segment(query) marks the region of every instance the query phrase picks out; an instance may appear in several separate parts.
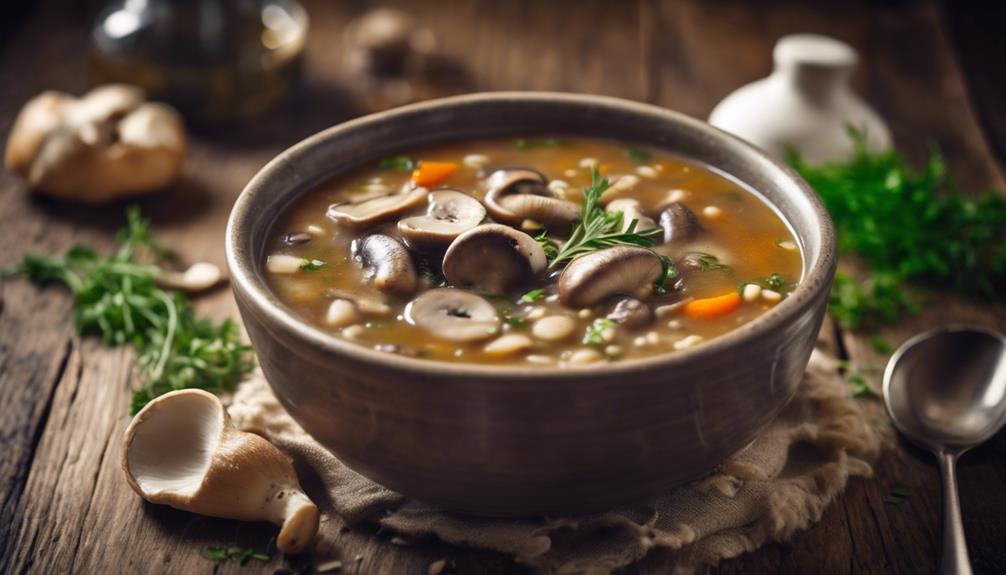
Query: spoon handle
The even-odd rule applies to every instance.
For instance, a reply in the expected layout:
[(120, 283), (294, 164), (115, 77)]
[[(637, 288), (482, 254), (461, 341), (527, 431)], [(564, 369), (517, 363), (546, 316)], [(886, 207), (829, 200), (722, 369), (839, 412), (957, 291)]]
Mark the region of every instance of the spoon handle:
[(956, 455), (946, 452), (938, 453), (943, 485), (943, 544), (940, 571), (940, 575), (971, 575), (972, 571), (967, 548), (961, 514), (957, 488), (956, 467)]

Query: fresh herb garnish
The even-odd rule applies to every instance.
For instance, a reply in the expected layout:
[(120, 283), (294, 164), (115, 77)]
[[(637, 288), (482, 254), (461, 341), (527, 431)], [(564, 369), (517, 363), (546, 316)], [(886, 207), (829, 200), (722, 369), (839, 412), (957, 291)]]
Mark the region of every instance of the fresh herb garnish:
[(541, 148), (556, 148), (563, 147), (566, 145), (564, 141), (556, 138), (539, 138), (535, 139), (525, 138), (518, 138), (514, 140), (514, 144), (517, 149), (526, 150)]
[(605, 345), (607, 342), (604, 336), (605, 330), (615, 327), (616, 323), (612, 320), (607, 318), (597, 318), (591, 325), (587, 327), (582, 340), (584, 344), (599, 346)]
[(744, 286), (748, 284), (754, 284), (766, 289), (772, 290), (782, 294), (788, 293), (794, 290), (796, 285), (789, 283), (779, 272), (775, 272), (766, 277), (758, 278), (738, 284), (738, 293), (743, 294)]
[(136, 208), (129, 208), (126, 227), (117, 234), (120, 246), (114, 255), (104, 258), (85, 246), (72, 247), (63, 257), (46, 254), (25, 254), (21, 266), (5, 272), (4, 276), (23, 275), (35, 283), (54, 281), (66, 284), (74, 298), (74, 324), (81, 335), (99, 335), (106, 345), (132, 344), (137, 349), (136, 360), (141, 388), (134, 393), (131, 409), (133, 415), (153, 398), (172, 390), (197, 387), (216, 393), (232, 388), (253, 366), (251, 348), (241, 342), (237, 327), (228, 319), (218, 325), (197, 316), (182, 294), (157, 287), (156, 278), (161, 272), (160, 267), (138, 262), (141, 253), (165, 258), (167, 252), (153, 240), (149, 225)]
[(534, 238), (542, 247), (547, 259), (552, 262), (558, 255), (558, 248), (555, 243), (548, 238), (547, 230), (543, 230), (538, 234)]
[[(574, 226), (567, 241), (560, 247), (556, 249), (554, 257), (550, 258), (550, 268), (586, 253), (605, 248), (620, 245), (633, 245), (648, 247), (653, 246), (654, 240), (649, 237), (661, 233), (659, 229), (636, 231), (637, 221), (633, 220), (623, 233), (623, 212), (606, 212), (600, 204), (600, 197), (609, 186), (608, 177), (601, 178), (599, 171), (595, 167), (592, 171), (592, 182), (590, 187), (582, 189), (583, 198), (580, 219)], [(546, 233), (542, 233), (536, 238), (541, 243), (548, 241)]]
[(901, 505), (912, 493), (912, 488), (906, 485), (898, 483), (893, 486), (890, 493), (883, 500), (885, 504), (894, 505)]
[(877, 394), (872, 389), (867, 379), (861, 373), (855, 373), (848, 376), (848, 382), (853, 388), (852, 397), (857, 398), (877, 398)]
[(668, 289), (667, 282), (678, 277), (679, 272), (668, 256), (658, 254), (661, 264), (661, 272), (660, 276), (654, 285), (654, 291), (658, 294), (662, 295), (667, 293)]
[(684, 259), (696, 266), (702, 271), (714, 271), (719, 270), (728, 271), (732, 268), (729, 265), (721, 263), (717, 256), (705, 252), (693, 251), (686, 254)]
[(533, 303), (539, 300), (544, 298), (546, 294), (544, 289), (533, 289), (523, 294), (520, 299), (525, 302), (529, 303)]
[(870, 336), (869, 341), (874, 350), (883, 355), (889, 355), (893, 352), (893, 348), (889, 342), (879, 334), (874, 334)]
[(304, 259), (302, 264), (299, 269), (304, 272), (314, 272), (322, 270), (326, 268), (327, 264), (321, 260), (313, 259)]
[(644, 150), (630, 146), (628, 146), (623, 149), (627, 157), (636, 164), (644, 164), (650, 160), (650, 154)]
[(877, 153), (867, 151), (864, 133), (850, 130), (856, 149), (851, 161), (811, 167), (793, 152), (788, 160), (819, 194), (835, 222), (841, 252), (858, 254), (871, 269), (862, 282), (846, 278), (837, 282), (830, 304), (831, 313), (847, 328), (856, 328), (866, 320), (894, 322), (904, 313), (918, 310), (917, 298), (911, 293), (910, 283), (951, 289), (959, 294), (989, 298), (996, 297), (1006, 283), (1006, 198), (991, 192), (975, 197), (964, 196), (947, 173), (939, 151), (933, 150), (925, 167), (918, 171), (909, 167), (901, 154), (894, 150)]
[(247, 564), (252, 559), (265, 562), (270, 559), (269, 555), (251, 549), (232, 546), (228, 547), (216, 546), (210, 546), (203, 552), (203, 557), (218, 565), (228, 561), (232, 560), (242, 566)]
[(389, 170), (403, 172), (410, 172), (417, 167), (417, 162), (410, 157), (401, 155), (381, 159), (379, 163), (379, 168), (383, 170)]

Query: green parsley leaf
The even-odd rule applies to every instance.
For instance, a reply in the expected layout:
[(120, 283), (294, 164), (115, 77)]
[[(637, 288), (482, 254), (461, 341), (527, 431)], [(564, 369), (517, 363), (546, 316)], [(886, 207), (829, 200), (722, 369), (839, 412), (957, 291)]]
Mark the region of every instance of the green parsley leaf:
[(602, 346), (608, 344), (603, 335), (605, 329), (614, 328), (616, 324), (613, 320), (606, 318), (598, 318), (586, 329), (581, 343), (597, 346)]
[(203, 557), (214, 562), (216, 564), (220, 564), (228, 559), (228, 555), (227, 548), (211, 546), (206, 549), (203, 553)]
[(856, 373), (849, 376), (848, 379), (849, 384), (853, 386), (852, 398), (878, 398), (877, 394), (873, 391), (867, 379), (863, 375)]
[(702, 271), (713, 271), (720, 270), (727, 271), (732, 270), (730, 266), (720, 262), (717, 256), (705, 252), (693, 251), (686, 254), (684, 259), (696, 266)]
[(910, 486), (898, 483), (893, 486), (890, 493), (883, 500), (885, 504), (894, 505), (900, 505), (912, 494), (912, 490)]
[(796, 154), (790, 153), (789, 162), (818, 193), (835, 222), (840, 252), (858, 254), (869, 267), (869, 273), (859, 282), (840, 276), (833, 291), (830, 310), (843, 327), (856, 330), (863, 322), (894, 322), (904, 314), (918, 312), (919, 305), (910, 284), (949, 289), (959, 294), (989, 299), (998, 297), (1006, 283), (1006, 198), (991, 191), (975, 196), (962, 194), (947, 173), (942, 157), (937, 150), (931, 151), (927, 164), (920, 170), (911, 169), (898, 151), (871, 152), (867, 149), (865, 134), (849, 129), (856, 146), (850, 161), (812, 167)]
[(631, 146), (624, 147), (625, 154), (630, 160), (636, 164), (643, 164), (649, 161), (651, 156), (648, 152), (639, 148)]
[(383, 170), (387, 170), (403, 172), (410, 172), (417, 167), (417, 162), (412, 159), (411, 157), (403, 155), (399, 155), (382, 159), (379, 163), (379, 168)]
[(299, 269), (304, 272), (314, 272), (322, 270), (327, 268), (327, 264), (321, 260), (313, 259), (304, 259), (302, 264)]
[(533, 303), (539, 300), (544, 298), (546, 294), (544, 289), (533, 289), (523, 294), (520, 299), (525, 302), (529, 303)]
[(655, 293), (660, 294), (666, 294), (668, 290), (667, 282), (678, 277), (679, 272), (668, 256), (657, 254), (658, 257), (661, 263), (661, 275), (655, 283), (654, 288)]

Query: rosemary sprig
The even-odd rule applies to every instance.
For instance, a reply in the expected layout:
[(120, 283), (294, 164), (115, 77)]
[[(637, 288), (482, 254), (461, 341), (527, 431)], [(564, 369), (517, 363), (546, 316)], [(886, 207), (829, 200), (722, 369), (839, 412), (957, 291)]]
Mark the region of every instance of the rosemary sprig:
[(643, 247), (650, 247), (655, 243), (651, 237), (661, 232), (657, 229), (636, 231), (638, 220), (633, 220), (623, 232), (623, 212), (606, 212), (600, 204), (600, 198), (610, 185), (607, 177), (601, 177), (596, 167), (592, 172), (592, 185), (582, 190), (583, 197), (580, 220), (574, 226), (567, 241), (560, 247), (556, 248), (543, 232), (536, 239), (545, 247), (547, 255), (551, 254), (549, 267), (553, 268), (580, 255), (604, 248), (620, 245), (635, 245)]

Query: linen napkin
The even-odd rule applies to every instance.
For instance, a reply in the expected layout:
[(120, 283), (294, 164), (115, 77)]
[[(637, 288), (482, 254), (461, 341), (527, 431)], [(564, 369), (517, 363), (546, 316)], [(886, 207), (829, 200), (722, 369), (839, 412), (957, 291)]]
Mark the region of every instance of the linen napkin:
[[(348, 525), (373, 522), (403, 541), (435, 537), (451, 545), (491, 550), (512, 556), (515, 561), (541, 573), (603, 575), (638, 562), (652, 554), (664, 552), (669, 569), (676, 573), (689, 573), (700, 567), (756, 549), (768, 543), (785, 541), (819, 520), (827, 506), (843, 491), (850, 477), (871, 477), (871, 464), (880, 447), (881, 433), (871, 427), (866, 413), (849, 394), (849, 388), (832, 358), (815, 350), (805, 376), (792, 402), (756, 441), (727, 460), (704, 479), (673, 490), (649, 502), (588, 516), (559, 518), (497, 519), (456, 515), (407, 498), (389, 490), (352, 471), (308, 436), (279, 405), (261, 374), (241, 384), (228, 411), (238, 428), (263, 435), (293, 459), (299, 470), (308, 469), (321, 479), (325, 493), (311, 494), (325, 514), (336, 514)], [(338, 522), (322, 522), (319, 538), (335, 538)]]

